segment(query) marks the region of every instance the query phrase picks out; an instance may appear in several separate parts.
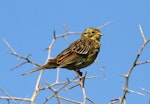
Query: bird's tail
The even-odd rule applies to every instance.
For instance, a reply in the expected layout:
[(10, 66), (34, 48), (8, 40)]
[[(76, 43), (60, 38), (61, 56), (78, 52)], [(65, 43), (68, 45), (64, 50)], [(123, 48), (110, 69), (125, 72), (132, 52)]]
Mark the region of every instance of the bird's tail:
[(41, 70), (46, 68), (44, 64), (43, 66), (36, 68), (23, 74), (22, 73), (23, 76), (37, 71)]
[(58, 64), (57, 64), (55, 59), (49, 59), (49, 62), (42, 66), (34, 69), (30, 71), (23, 74), (21, 75), (26, 75), (40, 70), (47, 69), (53, 69), (57, 68)]

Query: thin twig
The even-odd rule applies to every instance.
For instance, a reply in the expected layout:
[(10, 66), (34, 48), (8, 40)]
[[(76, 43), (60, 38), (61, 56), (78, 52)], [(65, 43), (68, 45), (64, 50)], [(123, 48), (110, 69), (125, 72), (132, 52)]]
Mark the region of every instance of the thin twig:
[[(31, 98), (24, 98), (12, 97), (7, 95), (7, 96), (2, 98), (2, 99), (6, 99), (14, 101), (16, 100), (20, 100), (30, 102), (32, 104), (36, 103), (35, 102), (35, 98), (36, 99), (41, 89), (42, 90), (50, 89), (54, 94), (53, 94), (45, 100), (46, 101), (42, 103), (44, 104), (50, 100), (51, 98), (55, 97), (58, 101), (59, 104), (62, 104), (61, 99), (65, 100), (65, 98), (67, 102), (68, 100), (69, 102), (68, 98), (66, 98), (59, 96), (58, 93), (59, 92), (66, 88), (67, 86), (68, 85), (75, 82), (78, 82), (80, 79), (79, 80), (77, 80), (77, 77), (76, 77), (72, 79), (68, 79), (67, 81), (63, 82), (59, 82), (59, 70), (57, 70), (56, 81), (53, 83), (43, 87), (40, 86), (41, 79), (43, 75), (44, 70), (41, 70), (39, 76), (37, 78), (34, 90)], [(70, 43), (68, 39), (67, 38), (68, 35), (77, 34), (81, 34), (81, 32), (72, 32), (68, 30), (66, 26), (64, 26), (64, 29), (66, 33), (57, 35), (55, 31), (54, 32), (54, 36), (50, 44), (49, 43), (47, 58), (45, 62), (46, 64), (51, 58), (51, 54), (52, 48), (56, 39), (60, 38), (64, 38), (66, 41)], [(15, 66), (15, 67), (12, 69), (17, 68), (27, 63), (30, 63), (37, 66), (42, 66), (38, 64), (29, 59), (29, 57), (32, 55), (30, 54), (26, 56), (22, 56), (17, 53), (5, 39), (3, 39), (3, 40), (6, 45), (10, 50), (12, 55), (13, 55), (19, 59), (21, 59), (25, 60), (25, 61)], [(76, 102), (78, 104), (85, 104), (87, 100), (94, 104), (94, 102), (87, 97), (85, 88), (84, 87), (84, 82), (85, 78), (86, 79), (99, 78), (96, 76), (86, 76), (86, 75), (83, 77), (80, 78), (83, 79), (84, 79), (83, 81), (80, 82), (81, 90), (82, 88), (83, 98), (83, 102), (76, 101), (72, 100), (70, 100), (70, 102)], [(56, 88), (54, 87), (58, 85), (62, 85), (57, 89), (54, 89)], [(109, 23), (105, 24), (100, 28), (102, 28), (109, 24)]]
[[(5, 99), (9, 99), (9, 100), (12, 100), (14, 102), (14, 104), (17, 104), (16, 101), (6, 91), (1, 88), (0, 89), (7, 97), (5, 97)], [(2, 96), (0, 98), (2, 98)], [(4, 97), (3, 97), (4, 98)]]
[(57, 68), (57, 72), (56, 79), (55, 83), (58, 83), (59, 82), (60, 70), (61, 69)]
[(52, 95), (47, 98), (46, 99), (42, 104), (46, 104), (49, 100), (55, 96), (55, 94)]
[(104, 24), (98, 27), (97, 28), (97, 29), (101, 29), (113, 23), (112, 21), (109, 21)]
[(80, 85), (81, 84), (78, 84), (74, 85), (70, 87), (66, 88), (66, 90), (70, 90)]
[(16, 69), (25, 64), (29, 62), (26, 61), (24, 62), (23, 62), (10, 69), (11, 71)]
[(96, 61), (98, 64), (100, 68), (100, 70), (105, 80), (107, 79), (105, 74), (104, 69), (105, 67), (101, 65), (99, 59), (97, 57)]
[[(16, 103), (15, 99), (16, 100), (22, 101), (26, 101), (30, 102), (30, 99), (29, 98), (25, 98), (15, 97), (10, 96), (12, 97), (6, 96), (0, 96), (0, 99), (5, 99), (13, 101), (14, 104), (19, 104), (17, 103)], [(14, 101), (15, 101), (15, 102), (14, 102)]]
[(17, 54), (15, 51), (5, 39), (3, 38), (4, 43), (6, 44), (8, 48), (13, 52), (11, 53)]
[(44, 70), (41, 70), (37, 80), (33, 94), (31, 98), (31, 104), (34, 104), (34, 102), (39, 92), (39, 87), (42, 75), (43, 75)]
[(147, 60), (143, 62), (137, 62), (136, 65), (140, 65), (150, 63), (150, 60)]
[(59, 98), (64, 100), (70, 102), (77, 104), (84, 104), (81, 102), (77, 102), (79, 101), (69, 99), (61, 96), (59, 96)]
[(150, 94), (150, 90), (146, 90), (145, 88), (141, 88), (141, 90), (149, 94)]
[(30, 54), (26, 56), (22, 56), (17, 53), (8, 42), (8, 40), (7, 42), (4, 38), (3, 40), (6, 45), (10, 50), (12, 55), (16, 56), (18, 59), (24, 59), (26, 61), (24, 62), (23, 62), (18, 65), (17, 65), (13, 68), (10, 69), (12, 70), (21, 66), (25, 64), (26, 63), (30, 63), (37, 66), (41, 66), (40, 65), (33, 61), (28, 58), (32, 55)]
[(134, 93), (141, 96), (146, 96), (144, 94), (133, 90), (128, 90), (129, 92)]
[(129, 79), (131, 75), (131, 74), (136, 66), (139, 65), (143, 64), (148, 63), (147, 61), (138, 63), (139, 62), (137, 62), (143, 51), (143, 50), (145, 47), (150, 41), (150, 39), (146, 40), (142, 29), (140, 25), (139, 26), (140, 32), (144, 41), (143, 45), (142, 45), (137, 54), (129, 70), (127, 74), (119, 74), (124, 77), (125, 77), (126, 80), (124, 81), (126, 82), (125, 85), (124, 91), (121, 98), (117, 98), (120, 104), (124, 104), (122, 103), (126, 104), (126, 94), (129, 92), (133, 92), (137, 94), (142, 95), (141, 93), (131, 90), (129, 90), (128, 86), (129, 88)]
[(144, 33), (140, 24), (139, 25), (139, 29), (144, 42), (145, 43), (146, 43), (146, 39)]

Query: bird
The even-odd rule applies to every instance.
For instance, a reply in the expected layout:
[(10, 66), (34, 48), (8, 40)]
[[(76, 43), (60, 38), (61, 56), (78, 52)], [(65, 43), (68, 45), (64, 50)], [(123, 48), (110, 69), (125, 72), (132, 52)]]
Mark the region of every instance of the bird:
[(53, 59), (49, 59), (47, 63), (42, 66), (41, 66), (23, 74), (21, 75), (26, 75), (40, 70), (47, 69), (65, 68), (69, 70), (73, 70), (81, 74), (80, 69), (84, 68), (90, 65), (94, 62), (97, 57), (98, 53), (99, 53), (101, 44), (100, 41), (101, 36), (103, 35), (99, 29), (90, 27), (88, 28), (86, 28), (82, 33), (79, 39), (78, 39), (74, 42), (67, 48), (59, 54), (54, 58)]

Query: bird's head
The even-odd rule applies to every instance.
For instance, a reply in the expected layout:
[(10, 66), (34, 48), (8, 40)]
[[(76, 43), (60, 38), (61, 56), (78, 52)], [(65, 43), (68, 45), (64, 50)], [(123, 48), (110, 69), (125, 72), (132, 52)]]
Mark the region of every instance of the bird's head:
[(99, 29), (95, 28), (86, 28), (84, 32), (82, 33), (82, 37), (90, 38), (91, 39), (96, 40), (94, 39), (99, 40), (101, 38), (102, 34)]

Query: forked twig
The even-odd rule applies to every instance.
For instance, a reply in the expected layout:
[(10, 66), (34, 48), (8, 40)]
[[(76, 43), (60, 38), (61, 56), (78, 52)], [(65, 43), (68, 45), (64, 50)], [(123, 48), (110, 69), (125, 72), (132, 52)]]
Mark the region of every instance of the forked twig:
[(142, 37), (143, 39), (143, 44), (139, 50), (130, 68), (127, 74), (119, 74), (125, 78), (125, 88), (123, 88), (123, 93), (121, 97), (120, 98), (116, 98), (116, 100), (113, 99), (112, 101), (119, 101), (120, 104), (126, 104), (126, 94), (129, 92), (136, 93), (136, 94), (144, 96), (145, 95), (136, 91), (130, 90), (129, 89), (129, 78), (130, 78), (133, 71), (136, 66), (139, 65), (149, 63), (149, 60), (147, 60), (143, 62), (138, 62), (138, 60), (142, 53), (145, 47), (150, 41), (150, 39), (146, 39), (142, 29), (141, 25), (139, 25), (139, 29)]
[[(69, 79), (65, 82), (59, 82), (59, 70), (57, 70), (56, 81), (54, 83), (47, 85), (43, 87), (40, 87), (40, 85), (44, 70), (41, 70), (40, 73), (37, 78), (34, 90), (32, 95), (31, 98), (24, 98), (14, 97), (7, 95), (4, 91), (3, 93), (7, 96), (1, 97), (0, 98), (3, 99), (7, 99), (12, 100), (15, 104), (16, 102), (16, 100), (26, 101), (32, 103), (30, 104), (34, 104), (37, 97), (40, 91), (43, 90), (50, 89), (53, 93), (42, 103), (44, 104), (50, 100), (51, 98), (55, 97), (57, 100), (59, 104), (63, 103), (61, 101), (62, 99), (67, 101), (69, 102), (81, 104), (86, 104), (86, 100), (90, 101), (93, 104), (95, 103), (87, 97), (86, 92), (84, 85), (84, 80), (90, 78), (90, 79), (95, 78), (97, 78), (97, 76), (87, 76), (86, 78), (86, 75), (82, 77), (82, 82), (81, 79), (79, 84), (81, 87), (83, 95), (83, 102), (78, 101), (69, 99), (61, 96), (57, 93), (67, 88), (66, 87), (71, 83), (78, 82), (77, 77), (69, 80)], [(48, 62), (49, 59), (51, 59), (51, 52), (54, 44), (56, 40), (56, 39), (60, 38), (64, 38), (68, 43), (70, 43), (68, 39), (67, 38), (68, 35), (77, 34), (81, 34), (81, 32), (72, 32), (68, 30), (66, 26), (64, 26), (64, 29), (66, 33), (62, 34), (56, 34), (56, 31), (54, 31), (54, 37), (48, 47), (48, 51), (47, 58), (45, 62), (45, 63)], [(30, 54), (26, 56), (20, 56), (4, 38), (3, 40), (6, 45), (10, 50), (12, 55), (13, 55), (19, 59), (21, 59), (25, 60), (25, 61), (15, 66), (13, 69), (19, 68), (21, 66), (27, 63), (29, 63), (38, 66), (42, 66), (29, 59), (29, 57), (32, 55)], [(60, 85), (62, 86), (58, 89), (57, 90), (54, 88), (56, 85)], [(102, 26), (98, 28), (102, 28), (111, 23), (107, 23)], [(73, 89), (73, 87), (69, 89)], [(74, 87), (76, 87), (75, 85)]]

